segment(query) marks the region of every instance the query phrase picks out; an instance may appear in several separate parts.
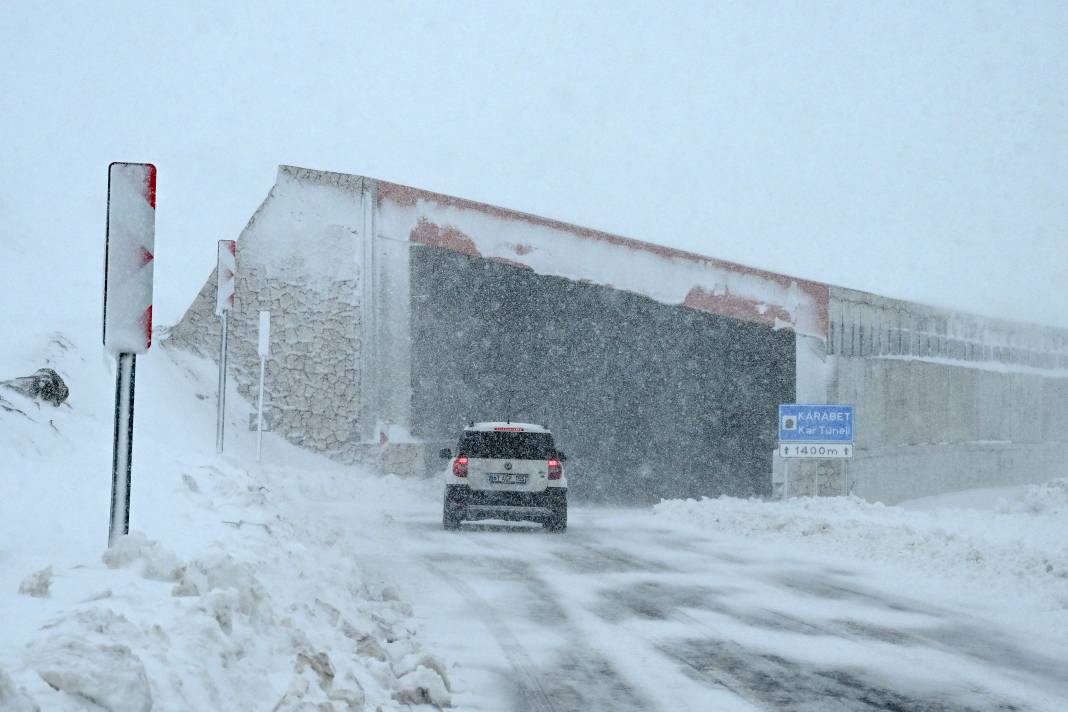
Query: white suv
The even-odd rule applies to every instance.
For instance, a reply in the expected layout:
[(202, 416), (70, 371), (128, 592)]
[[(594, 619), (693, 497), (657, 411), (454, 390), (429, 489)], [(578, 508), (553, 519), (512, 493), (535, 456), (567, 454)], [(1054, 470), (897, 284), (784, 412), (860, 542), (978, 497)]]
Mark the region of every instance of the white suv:
[(567, 482), (563, 469), (564, 453), (556, 450), (551, 431), (539, 425), (505, 422), (473, 423), (464, 430), (454, 455), (450, 449), (442, 449), (440, 456), (451, 461), (445, 476), (443, 523), (446, 529), (457, 529), (464, 520), (494, 519), (539, 521), (549, 531), (564, 531), (567, 524)]

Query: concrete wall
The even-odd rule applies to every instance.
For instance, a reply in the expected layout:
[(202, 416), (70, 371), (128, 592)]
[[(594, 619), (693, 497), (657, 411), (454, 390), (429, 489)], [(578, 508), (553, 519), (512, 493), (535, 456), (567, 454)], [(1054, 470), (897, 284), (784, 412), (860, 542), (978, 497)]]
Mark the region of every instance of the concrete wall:
[(856, 403), (856, 458), (845, 464), (843, 488), (868, 499), (891, 503), (914, 497), (969, 488), (1036, 482), (1068, 474), (1063, 458), (1068, 432), (1068, 331), (1014, 323), (897, 301), (850, 290), (831, 288), (829, 359), (833, 364), (826, 402)]

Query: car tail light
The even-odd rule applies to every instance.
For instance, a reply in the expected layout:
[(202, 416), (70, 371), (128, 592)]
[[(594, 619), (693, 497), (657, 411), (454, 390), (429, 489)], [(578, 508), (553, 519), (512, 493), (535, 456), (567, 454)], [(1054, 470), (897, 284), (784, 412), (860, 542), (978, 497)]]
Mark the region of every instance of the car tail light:
[(453, 462), (453, 472), (456, 477), (467, 477), (468, 473), (468, 466), (469, 460), (467, 456), (461, 455)]
[(562, 476), (562, 466), (560, 461), (556, 459), (551, 459), (547, 461), (548, 469), (548, 480), (559, 480)]

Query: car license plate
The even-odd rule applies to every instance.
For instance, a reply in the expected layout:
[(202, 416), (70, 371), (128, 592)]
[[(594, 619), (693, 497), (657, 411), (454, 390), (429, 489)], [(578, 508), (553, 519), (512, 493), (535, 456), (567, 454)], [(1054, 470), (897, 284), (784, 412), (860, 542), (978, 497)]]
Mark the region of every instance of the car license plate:
[(527, 474), (500, 473), (488, 473), (489, 482), (500, 484), (525, 484), (527, 480)]

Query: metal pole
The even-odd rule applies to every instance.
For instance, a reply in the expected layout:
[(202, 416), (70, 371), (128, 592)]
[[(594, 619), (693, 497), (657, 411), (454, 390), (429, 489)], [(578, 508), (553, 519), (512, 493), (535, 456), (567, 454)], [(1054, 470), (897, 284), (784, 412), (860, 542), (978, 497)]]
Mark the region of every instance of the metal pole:
[(118, 357), (118, 367), (116, 379), (115, 421), (113, 445), (113, 471), (110, 521), (108, 542), (110, 547), (118, 537), (129, 533), (132, 448), (134, 413), (135, 365), (136, 355), (129, 353), (121, 353)]
[(217, 441), (216, 445), (217, 453), (221, 454), (224, 448), (225, 403), (226, 387), (227, 343), (228, 333), (228, 311), (224, 310), (222, 314), (218, 388), (217, 402), (218, 406), (217, 425)]
[(784, 458), (784, 479), (783, 498), (785, 501), (788, 497), (789, 475), (789, 466), (790, 458)]
[(260, 374), (257, 425), (257, 462), (260, 461), (262, 438), (264, 397), (264, 386), (266, 362), (266, 358), (261, 358), (260, 367), (261, 365)]
[(264, 399), (264, 391), (266, 364), (270, 348), (270, 311), (262, 309), (259, 313), (259, 336), (257, 350), (260, 361), (260, 374), (257, 425), (257, 441), (256, 460), (260, 461), (262, 441)]

